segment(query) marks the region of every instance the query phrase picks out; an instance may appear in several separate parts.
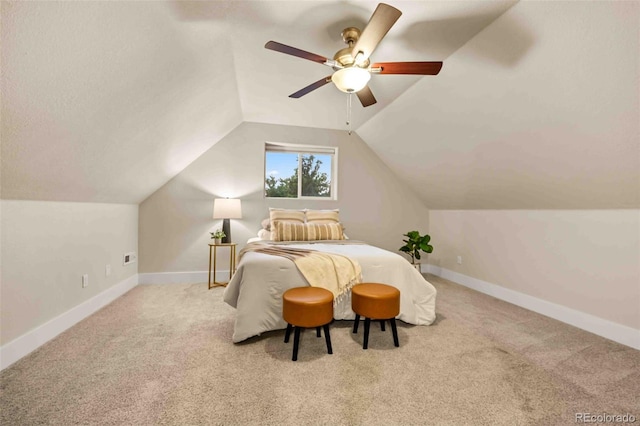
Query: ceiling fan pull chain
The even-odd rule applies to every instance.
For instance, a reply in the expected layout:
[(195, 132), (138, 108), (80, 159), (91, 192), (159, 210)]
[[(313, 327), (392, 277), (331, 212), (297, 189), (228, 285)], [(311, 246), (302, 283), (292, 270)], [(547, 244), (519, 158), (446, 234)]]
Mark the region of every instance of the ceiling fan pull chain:
[(347, 119), (346, 123), (348, 127), (348, 133), (350, 136), (352, 132), (351, 123), (351, 119), (352, 101), (352, 97), (353, 93), (349, 93), (347, 97)]

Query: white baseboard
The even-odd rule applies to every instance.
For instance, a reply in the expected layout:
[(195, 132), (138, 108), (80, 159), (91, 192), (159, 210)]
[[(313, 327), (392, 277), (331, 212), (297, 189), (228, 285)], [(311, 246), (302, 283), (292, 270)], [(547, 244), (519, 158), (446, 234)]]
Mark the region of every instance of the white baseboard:
[[(166, 284), (207, 282), (209, 271), (195, 271), (193, 272), (144, 273), (132, 276), (31, 331), (0, 347), (0, 370), (3, 370), (42, 345), (127, 292), (139, 284)], [(444, 278), (480, 292), (563, 322), (636, 349), (640, 350), (640, 330), (609, 321), (589, 314), (531, 296), (437, 266), (422, 264), (421, 270)], [(217, 271), (218, 279), (228, 276), (229, 271)]]
[(606, 338), (630, 347), (640, 350), (640, 330), (597, 317), (589, 314), (531, 296), (443, 268), (428, 264), (422, 266), (422, 271), (444, 278), (480, 292), (555, 319)]
[[(169, 284), (192, 283), (206, 283), (208, 279), (208, 271), (193, 271), (189, 272), (171, 272), (149, 273), (139, 273), (139, 284)], [(228, 281), (229, 271), (227, 270), (219, 270), (215, 272), (218, 280)]]
[(135, 274), (95, 296), (40, 326), (11, 341), (0, 347), (0, 370), (3, 370), (50, 340), (100, 309), (138, 285), (138, 275)]

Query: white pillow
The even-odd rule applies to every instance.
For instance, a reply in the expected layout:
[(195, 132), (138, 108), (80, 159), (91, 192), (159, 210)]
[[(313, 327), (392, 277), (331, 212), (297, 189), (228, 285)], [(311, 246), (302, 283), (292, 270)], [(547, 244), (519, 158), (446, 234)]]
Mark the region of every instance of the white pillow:
[(260, 238), (262, 240), (271, 240), (271, 232), (266, 230), (267, 229), (260, 229), (258, 232), (258, 238)]

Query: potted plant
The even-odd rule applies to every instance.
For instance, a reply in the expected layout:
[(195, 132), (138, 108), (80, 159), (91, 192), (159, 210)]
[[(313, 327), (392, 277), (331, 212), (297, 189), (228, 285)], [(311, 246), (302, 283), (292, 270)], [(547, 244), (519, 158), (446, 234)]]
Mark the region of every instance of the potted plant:
[(210, 232), (212, 240), (213, 238), (214, 240), (214, 244), (221, 244), (221, 240), (227, 235), (220, 229), (218, 229), (214, 232)]
[(411, 256), (411, 264), (420, 271), (420, 262), (416, 263), (416, 260), (421, 260), (420, 251), (427, 253), (432, 253), (433, 249), (433, 246), (429, 244), (431, 237), (427, 234), (421, 236), (418, 231), (411, 231), (403, 235), (408, 239), (404, 239), (405, 245), (399, 248), (400, 251), (407, 253)]

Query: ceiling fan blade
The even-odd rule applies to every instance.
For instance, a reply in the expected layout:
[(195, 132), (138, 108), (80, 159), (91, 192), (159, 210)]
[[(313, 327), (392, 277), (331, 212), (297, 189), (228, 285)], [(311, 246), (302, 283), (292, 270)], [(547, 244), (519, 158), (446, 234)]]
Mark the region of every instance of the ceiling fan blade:
[[(384, 3), (380, 3), (375, 10), (367, 25), (362, 32), (352, 51), (352, 56), (358, 64), (364, 62), (372, 53), (382, 39), (403, 13), (401, 11)], [(361, 52), (361, 56), (356, 58), (357, 54)]]
[(357, 92), (357, 95), (363, 107), (367, 107), (376, 103), (377, 101), (374, 96), (369, 86), (365, 86), (364, 88)]
[(328, 60), (325, 57), (312, 53), (286, 45), (274, 41), (270, 41), (265, 44), (265, 48), (287, 54), (305, 59), (323, 64)]
[[(383, 63), (375, 63), (371, 65), (371, 73), (390, 74), (405, 74), (428, 75), (437, 75), (441, 70), (443, 63), (441, 62), (387, 62)], [(379, 71), (375, 70), (379, 67)]]
[(291, 98), (299, 98), (309, 93), (310, 92), (319, 88), (331, 81), (331, 76), (327, 76), (296, 92), (288, 96)]

